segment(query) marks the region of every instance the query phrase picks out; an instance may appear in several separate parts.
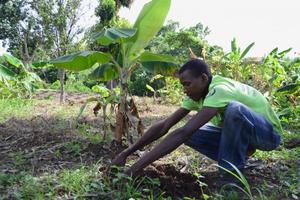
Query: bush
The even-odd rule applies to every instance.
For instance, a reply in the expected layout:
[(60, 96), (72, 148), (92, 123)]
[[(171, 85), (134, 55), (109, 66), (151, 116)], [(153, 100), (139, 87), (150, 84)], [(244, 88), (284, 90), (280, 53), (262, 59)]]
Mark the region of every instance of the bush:
[(147, 84), (154, 88), (156, 90), (157, 90), (164, 87), (165, 85), (165, 80), (163, 79), (159, 79), (153, 82), (151, 82), (153, 75), (152, 73), (145, 71), (144, 70), (139, 68), (140, 69), (135, 70), (132, 75), (129, 84), (129, 92), (131, 95), (144, 96), (153, 96), (153, 93), (149, 91), (146, 87)]

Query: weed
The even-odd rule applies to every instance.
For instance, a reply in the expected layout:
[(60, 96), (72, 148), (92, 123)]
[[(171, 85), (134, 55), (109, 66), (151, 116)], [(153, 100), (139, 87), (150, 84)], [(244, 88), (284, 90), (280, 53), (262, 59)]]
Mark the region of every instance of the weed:
[(80, 151), (81, 152), (83, 148), (83, 144), (78, 141), (70, 141), (72, 142), (67, 142), (64, 146), (67, 150), (68, 151), (69, 151), (75, 154), (76, 155), (80, 155)]
[(0, 99), (0, 122), (2, 122), (8, 119), (8, 118), (17, 117), (22, 117), (20, 118), (27, 116), (32, 110), (34, 101), (32, 100), (27, 100), (19, 98), (13, 98), (11, 99)]
[(74, 195), (72, 196), (83, 196), (90, 188), (90, 184), (95, 177), (97, 176), (98, 172), (98, 171), (96, 167), (94, 167), (90, 169), (84, 166), (81, 167), (81, 168), (73, 170), (63, 170), (59, 175), (59, 184), (58, 188), (61, 188), (62, 191), (63, 189), (65, 193), (70, 193)]
[(44, 199), (45, 187), (39, 182), (38, 178), (32, 177), (31, 175), (27, 175), (20, 181), (20, 185), (21, 185), (14, 193), (14, 197), (18, 199)]
[(26, 161), (23, 154), (20, 152), (14, 152), (16, 153), (11, 153), (9, 154), (9, 158), (10, 158), (12, 162), (15, 167), (21, 167), (25, 162)]
[(200, 178), (204, 178), (201, 174), (197, 173), (194, 173), (194, 174), (197, 178), (197, 183), (200, 187), (201, 192), (202, 196), (203, 199), (206, 200), (210, 198), (210, 196), (204, 193), (203, 187), (207, 187), (208, 185), (205, 183), (201, 181), (200, 182)]
[[(222, 187), (226, 187), (228, 185), (238, 188), (241, 191), (251, 200), (255, 200), (256, 199), (253, 194), (251, 189), (250, 185), (245, 177), (242, 173), (236, 166), (229, 162), (225, 160), (226, 162), (230, 164), (232, 168), (237, 172), (235, 173), (219, 165), (217, 165), (217, 166), (231, 175), (239, 181), (242, 185), (242, 187), (237, 185), (238, 184), (228, 184)], [(260, 196), (260, 198), (264, 198), (263, 194), (261, 192), (258, 188), (255, 188), (258, 192)], [(231, 192), (230, 195), (232, 195), (230, 199), (234, 199), (236, 197), (236, 193), (235, 192)], [(238, 197), (237, 199), (239, 199)]]

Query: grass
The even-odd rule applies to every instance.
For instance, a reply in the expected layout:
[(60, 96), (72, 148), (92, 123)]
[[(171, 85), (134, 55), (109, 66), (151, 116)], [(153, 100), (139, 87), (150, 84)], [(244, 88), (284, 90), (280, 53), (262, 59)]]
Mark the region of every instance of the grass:
[[(159, 181), (155, 179), (144, 178), (140, 179), (135, 179), (130, 177), (126, 177), (122, 174), (118, 174), (112, 179), (106, 176), (98, 169), (104, 166), (101, 160), (99, 163), (89, 166), (82, 164), (79, 167), (68, 169), (67, 168), (54, 171), (47, 171), (37, 175), (34, 174), (30, 171), (20, 171), (12, 173), (6, 173), (0, 172), (0, 199), (71, 199), (69, 198), (82, 199), (90, 198), (99, 199), (168, 199), (159, 188)], [(44, 114), (53, 119), (58, 119), (56, 126), (63, 130), (71, 126), (69, 124), (78, 114), (80, 105), (74, 105), (53, 103), (53, 99), (49, 98), (44, 100), (24, 100), (20, 99), (0, 100), (0, 123), (12, 117), (23, 119), (28, 119), (39, 114)], [(292, 133), (285, 131), (280, 149), (271, 152), (257, 151), (254, 157), (264, 160), (281, 160), (291, 165), (285, 170), (278, 169), (278, 174), (276, 179), (280, 181), (277, 189), (268, 189), (268, 182), (261, 185), (260, 189), (264, 195), (269, 194), (268, 190), (272, 192), (267, 199), (275, 199), (279, 196), (291, 199), (300, 194), (299, 171), (297, 165), (292, 165), (293, 162), (299, 160), (300, 148), (286, 149), (284, 146), (290, 139), (300, 138), (299, 134)], [(163, 159), (163, 163), (171, 162), (175, 164), (179, 157), (188, 156), (190, 167), (187, 172), (194, 173), (199, 173), (199, 167), (202, 163), (202, 156), (189, 148), (181, 147)], [(84, 123), (80, 123), (75, 130), (80, 136), (93, 143), (98, 143), (102, 141), (101, 130), (98, 126), (95, 129), (94, 124)], [(64, 143), (64, 147), (74, 155), (80, 155), (85, 146), (81, 142), (73, 141)], [(220, 190), (213, 193), (215, 194), (209, 194), (212, 199), (239, 199), (237, 191), (227, 192)], [(8, 157), (17, 169), (21, 170), (25, 159), (22, 152), (15, 152), (8, 155)], [(161, 113), (154, 110), (151, 117), (147, 118), (149, 125), (167, 111)], [(93, 115), (87, 110), (84, 117), (89, 117), (93, 120)], [(60, 150), (55, 150), (55, 156), (62, 157)], [(177, 126), (182, 126), (185, 122), (180, 122)], [(255, 199), (259, 199), (254, 191), (250, 190), (256, 195)], [(149, 113), (142, 114), (148, 117)], [(253, 189), (253, 184), (248, 186)]]
[(90, 141), (91, 143), (96, 144), (102, 141), (103, 140), (103, 136), (101, 132), (100, 131), (98, 132), (93, 133), (90, 131), (91, 125), (87, 124), (78, 124), (77, 130), (81, 136), (82, 136)]
[(15, 99), (0, 99), (0, 122), (6, 121), (5, 120), (13, 117), (20, 118), (26, 118), (28, 114), (29, 113), (33, 110), (34, 102), (36, 101), (32, 100), (28, 100), (17, 98), (13, 98)]
[(96, 199), (122, 199), (126, 200), (131, 198), (136, 199), (147, 199), (151, 200), (158, 199), (169, 199), (164, 197), (163, 198), (163, 193), (158, 187), (160, 183), (157, 179), (152, 179), (144, 177), (140, 179), (136, 179), (126, 176), (121, 173), (116, 173), (115, 178), (110, 178), (98, 170), (103, 165), (99, 163), (89, 167), (83, 165), (76, 169), (63, 169), (52, 174), (46, 173), (36, 177), (31, 175), (30, 173), (22, 172), (18, 174), (10, 174), (0, 173), (0, 192), (4, 187), (6, 190), (6, 194), (1, 196), (0, 199), (70, 199), (85, 199), (89, 198)]
[(297, 160), (299, 158), (300, 152), (300, 147), (296, 147), (291, 149), (284, 148), (284, 145), (290, 141), (294, 139), (300, 139), (300, 134), (288, 132), (289, 131), (284, 131), (282, 138), (281, 144), (278, 150), (268, 151), (260, 151), (258, 150), (254, 155), (254, 157), (264, 160), (267, 160), (271, 158), (274, 159), (279, 159), (284, 160), (288, 162)]

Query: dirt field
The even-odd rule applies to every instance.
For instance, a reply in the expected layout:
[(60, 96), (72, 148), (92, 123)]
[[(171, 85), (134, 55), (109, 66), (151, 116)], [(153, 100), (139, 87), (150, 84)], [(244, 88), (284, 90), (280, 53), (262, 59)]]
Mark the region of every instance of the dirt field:
[[(60, 106), (58, 100), (58, 94), (54, 92), (42, 92), (34, 98), (39, 100), (52, 99), (40, 104), (36, 104), (32, 113), (28, 113), (28, 117), (24, 118), (10, 118), (0, 124), (0, 172), (10, 174), (14, 174), (24, 171), (30, 172), (35, 176), (39, 176), (46, 172), (50, 173), (57, 170), (75, 168), (80, 165), (89, 165), (94, 164), (101, 160), (104, 165), (108, 165), (113, 157), (125, 147), (111, 148), (109, 141), (103, 142), (104, 141), (96, 142), (81, 134), (78, 127), (83, 127), (85, 131), (95, 135), (101, 133), (101, 117), (96, 117), (88, 113), (81, 118), (76, 126), (74, 126), (74, 121), (76, 117), (76, 112), (72, 115), (65, 115), (59, 118), (55, 109)], [(141, 174), (154, 179), (159, 179), (161, 188), (167, 196), (174, 198), (193, 197), (197, 199), (201, 198), (202, 193), (211, 194), (219, 190), (221, 186), (217, 184), (218, 176), (217, 168), (213, 166), (214, 162), (183, 145), (173, 153), (147, 167)], [(263, 185), (268, 185), (263, 192), (272, 194), (274, 190), (279, 190), (284, 187), (280, 181), (278, 175), (300, 164), (299, 159), (292, 163), (288, 163), (284, 160), (271, 157), (267, 159), (253, 158), (248, 161), (246, 172), (246, 176), (251, 186), (260, 188)], [(163, 118), (176, 109), (176, 106), (164, 105), (155, 105), (149, 106), (148, 102), (152, 103), (152, 99), (135, 98), (145, 126), (147, 127), (153, 122)], [(66, 110), (77, 110), (90, 95), (86, 94), (72, 93), (67, 95), (67, 99), (64, 108)], [(285, 148), (290, 149), (297, 148), (300, 144), (299, 140), (292, 140), (287, 142), (276, 151), (280, 151)], [(14, 189), (7, 187), (0, 187), (0, 195), (10, 193)], [(134, 155), (129, 158), (129, 163), (139, 158), (138, 155)], [(201, 188), (199, 182), (206, 183)], [(201, 178), (197, 177), (196, 173), (200, 174)], [(277, 196), (279, 200), (284, 197)], [(104, 171), (105, 167), (99, 169)]]

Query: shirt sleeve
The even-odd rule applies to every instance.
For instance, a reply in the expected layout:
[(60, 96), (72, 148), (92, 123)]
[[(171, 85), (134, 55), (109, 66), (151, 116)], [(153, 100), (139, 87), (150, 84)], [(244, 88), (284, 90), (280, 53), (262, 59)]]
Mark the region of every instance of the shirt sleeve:
[(197, 102), (188, 97), (187, 97), (182, 101), (181, 106), (182, 108), (192, 111), (192, 110), (199, 111), (202, 107), (202, 100), (201, 100)]
[(203, 104), (204, 107), (214, 107), (219, 108), (226, 107), (228, 104), (229, 103), (234, 100), (233, 96), (234, 96), (231, 90), (225, 86), (219, 85), (220, 86), (216, 86), (211, 89), (205, 98)]

